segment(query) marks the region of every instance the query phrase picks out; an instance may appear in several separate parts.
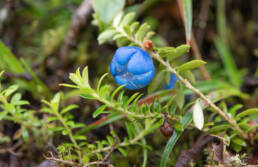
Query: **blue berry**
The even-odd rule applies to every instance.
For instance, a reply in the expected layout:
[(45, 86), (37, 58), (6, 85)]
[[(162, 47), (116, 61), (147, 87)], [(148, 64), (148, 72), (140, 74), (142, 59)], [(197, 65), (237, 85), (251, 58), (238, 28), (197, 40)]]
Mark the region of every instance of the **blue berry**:
[(110, 71), (118, 85), (125, 85), (125, 88), (128, 89), (133, 90), (140, 89), (148, 85), (151, 81), (154, 76), (155, 72), (155, 67), (154, 67), (152, 59), (148, 53), (142, 49), (137, 47), (121, 47), (116, 50), (116, 51), (111, 62), (110, 67)]
[(170, 80), (168, 84), (165, 84), (165, 89), (173, 89), (175, 85), (175, 83), (176, 83), (178, 79), (175, 75), (171, 73), (170, 76)]

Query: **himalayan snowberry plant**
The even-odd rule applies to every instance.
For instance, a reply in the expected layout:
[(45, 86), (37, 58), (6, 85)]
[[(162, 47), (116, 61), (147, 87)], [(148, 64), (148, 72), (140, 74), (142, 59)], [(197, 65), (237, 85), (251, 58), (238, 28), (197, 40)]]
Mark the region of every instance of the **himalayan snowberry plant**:
[[(64, 107), (62, 100), (68, 96), (61, 92), (54, 94), (52, 100), (42, 100), (42, 107), (39, 112), (46, 114), (46, 118), (39, 119), (33, 110), (29, 110), (25, 107), (29, 102), (21, 99), (21, 94), (17, 93), (18, 86), (14, 85), (8, 88), (0, 88), (0, 120), (4, 119), (12, 121), (21, 125), (20, 138), (26, 142), (35, 138), (42, 148), (47, 141), (55, 140), (55, 135), (66, 140), (52, 143), (57, 145), (56, 155), (51, 152), (44, 154), (44, 158), (51, 160), (62, 166), (76, 166), (80, 167), (93, 166), (112, 166), (119, 157), (130, 158), (131, 152), (137, 152), (137, 156), (133, 155), (135, 160), (143, 167), (151, 166), (153, 163), (161, 167), (172, 166), (188, 166), (195, 163), (198, 154), (210, 140), (222, 145), (221, 149), (229, 148), (236, 153), (244, 149), (248, 144), (251, 148), (258, 137), (256, 130), (257, 125), (251, 126), (250, 121), (251, 117), (258, 113), (258, 108), (245, 109), (242, 104), (226, 105), (233, 96), (243, 101), (248, 96), (239, 90), (239, 85), (222, 82), (212, 82), (208, 84), (198, 78), (199, 68), (203, 68), (207, 62), (200, 59), (196, 59), (192, 56), (191, 33), (192, 18), (191, 1), (184, 0), (182, 11), (184, 22), (187, 42), (177, 46), (166, 46), (158, 40), (159, 34), (155, 34), (148, 23), (140, 22), (136, 14), (123, 9), (125, 1), (94, 0), (93, 24), (99, 29), (98, 41), (99, 45), (111, 44), (115, 47), (114, 52), (108, 67), (106, 73), (99, 77), (97, 82), (89, 81), (89, 67), (81, 67), (69, 75), (70, 83), (61, 83), (62, 88), (71, 90), (72, 94), (80, 94), (80, 100), (96, 103), (97, 109), (92, 113), (92, 117), (98, 121), (89, 125), (78, 123), (71, 111), (79, 108), (75, 103)], [(110, 133), (100, 138), (90, 136), (87, 132), (103, 128), (109, 129)], [(232, 155), (228, 162), (242, 165), (241, 158)], [(208, 155), (207, 161), (213, 161), (215, 157)], [(45, 88), (37, 79), (35, 84)], [(0, 141), (6, 142), (9, 138), (2, 138)], [(36, 78), (31, 70), (27, 68), (31, 75)], [(192, 143), (198, 138), (196, 146)], [(116, 166), (128, 166), (121, 163)], [(191, 140), (193, 148), (188, 145)], [(218, 149), (218, 145), (211, 148)], [(182, 149), (189, 149), (184, 153)], [(225, 155), (229, 153), (225, 150)], [(100, 56), (109, 56), (104, 54)]]
[[(150, 25), (136, 21), (136, 14), (122, 11), (105, 11), (99, 3), (101, 1), (94, 1), (94, 7), (95, 11), (93, 24), (98, 25), (100, 32), (98, 39), (99, 44), (110, 43), (115, 43), (117, 48), (110, 63), (109, 71), (100, 78), (96, 86), (90, 86), (88, 79), (88, 69), (86, 66), (81, 72), (79, 68), (75, 73), (70, 74), (70, 78), (74, 84), (61, 84), (64, 86), (76, 89), (81, 92), (81, 97), (87, 100), (97, 100), (101, 105), (93, 114), (93, 118), (105, 115), (106, 120), (98, 125), (99, 127), (116, 122), (121, 122), (128, 135), (121, 139), (115, 132), (115, 130), (111, 130), (111, 136), (107, 136), (107, 140), (88, 145), (86, 149), (77, 149), (79, 160), (87, 154), (87, 159), (79, 162), (83, 163), (87, 163), (94, 160), (102, 161), (104, 153), (107, 155), (115, 150), (120, 151), (122, 155), (127, 156), (127, 151), (128, 147), (133, 149), (140, 145), (142, 150), (141, 159), (141, 166), (147, 166), (149, 161), (148, 154), (156, 151), (148, 143), (147, 138), (156, 131), (160, 131), (167, 140), (163, 153), (160, 157), (160, 166), (164, 167), (177, 158), (171, 157), (177, 144), (181, 143), (177, 140), (189, 129), (205, 136), (212, 136), (222, 141), (228, 146), (239, 152), (250, 139), (248, 134), (255, 132), (255, 127), (248, 126), (248, 116), (257, 113), (257, 109), (249, 109), (237, 114), (238, 105), (228, 109), (225, 106), (225, 100), (230, 97), (235, 96), (245, 99), (245, 95), (239, 91), (237, 87), (226, 85), (220, 88), (204, 89), (196, 80), (192, 70), (197, 69), (207, 63), (202, 60), (192, 60), (184, 62), (180, 58), (190, 55), (191, 47), (189, 43), (174, 47), (166, 46), (155, 46), (155, 33), (151, 31)], [(106, 77), (114, 79), (118, 87), (113, 90), (111, 85), (104, 84)], [(192, 23), (185, 22), (187, 41), (189, 41), (191, 34), (187, 33)], [(183, 162), (178, 161), (179, 166), (183, 164), (189, 165), (195, 158), (190, 158)], [(189, 16), (189, 6), (185, 5), (185, 15)], [(80, 147), (81, 144), (74, 142), (75, 148)], [(110, 17), (108, 22), (102, 21), (106, 17)], [(131, 96), (126, 95), (128, 91)], [(201, 151), (196, 148), (196, 152)]]

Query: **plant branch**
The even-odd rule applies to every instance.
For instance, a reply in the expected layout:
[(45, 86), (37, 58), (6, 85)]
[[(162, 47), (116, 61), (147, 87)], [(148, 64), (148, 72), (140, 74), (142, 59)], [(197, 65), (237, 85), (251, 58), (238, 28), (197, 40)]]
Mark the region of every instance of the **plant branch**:
[(169, 71), (175, 75), (187, 88), (191, 90), (196, 94), (204, 101), (216, 112), (228, 122), (231, 124), (233, 129), (237, 130), (240, 136), (246, 139), (249, 137), (244, 133), (233, 119), (232, 119), (226, 114), (218, 107), (207, 98), (203, 93), (193, 86), (192, 85), (189, 81), (181, 76), (174, 68), (170, 66), (170, 64), (162, 59), (159, 55), (160, 54), (154, 53), (156, 52), (151, 52), (152, 57), (156, 59), (159, 62), (164, 65), (167, 69)]
[(145, 118), (155, 118), (153, 117), (159, 118), (163, 117), (163, 114), (157, 113), (154, 114), (150, 113), (146, 115), (142, 114), (138, 114), (133, 112), (128, 111), (128, 109), (126, 108), (124, 108), (120, 106), (118, 106), (105, 99), (100, 97), (99, 95), (95, 93), (94, 96), (97, 100), (103, 103), (108, 106), (108, 107), (118, 111), (125, 114), (133, 117), (136, 118), (144, 119)]
[[(116, 145), (116, 147), (125, 147), (127, 146), (136, 144), (138, 141), (139, 140), (143, 138), (146, 134), (146, 133), (149, 129), (146, 130), (146, 129), (142, 131), (141, 131), (138, 136), (135, 137), (135, 138), (128, 142), (123, 142)], [(103, 148), (92, 151), (92, 154), (94, 154), (107, 151), (111, 149), (112, 149), (113, 146), (106, 146), (108, 147), (103, 147)]]
[[(200, 91), (191, 84), (188, 80), (183, 77), (167, 62), (160, 57), (159, 54), (153, 51), (149, 51), (151, 56), (167, 68), (167, 70), (175, 75), (179, 80), (181, 82), (189, 89), (191, 90), (196, 94), (205, 102), (216, 112), (228, 122), (232, 125), (232, 128), (236, 130), (240, 136), (244, 138), (244, 139), (248, 139), (248, 138), (247, 134), (242, 131), (235, 121), (235, 120), (232, 119), (226, 114), (218, 107), (211, 101)], [(130, 114), (135, 117), (145, 118), (149, 116), (134, 114), (136, 113), (132, 113), (126, 110), (121, 107), (114, 106), (113, 104), (99, 97), (97, 99), (101, 101), (107, 105), (108, 106), (122, 112), (126, 114)], [(128, 40), (138, 45), (143, 49), (144, 49), (143, 44), (138, 41), (135, 37), (131, 37), (129, 36), (125, 33), (126, 34), (123, 34)], [(148, 117), (153, 117), (153, 115), (152, 115)]]
[(69, 128), (65, 122), (65, 121), (61, 115), (60, 115), (58, 111), (55, 111), (55, 113), (58, 118), (63, 125), (65, 129), (66, 129), (70, 139), (71, 140), (73, 144), (76, 149), (76, 151), (78, 155), (80, 162), (82, 162), (82, 157), (79, 145), (78, 144), (73, 136), (71, 129)]

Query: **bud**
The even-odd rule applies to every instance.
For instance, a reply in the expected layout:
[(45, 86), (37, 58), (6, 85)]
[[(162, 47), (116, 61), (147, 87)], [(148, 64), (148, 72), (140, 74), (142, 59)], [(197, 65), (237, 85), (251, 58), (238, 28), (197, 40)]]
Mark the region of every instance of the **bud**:
[(160, 128), (161, 133), (166, 137), (170, 137), (171, 136), (173, 132), (173, 128), (172, 124), (167, 121), (167, 120), (166, 118), (163, 124)]

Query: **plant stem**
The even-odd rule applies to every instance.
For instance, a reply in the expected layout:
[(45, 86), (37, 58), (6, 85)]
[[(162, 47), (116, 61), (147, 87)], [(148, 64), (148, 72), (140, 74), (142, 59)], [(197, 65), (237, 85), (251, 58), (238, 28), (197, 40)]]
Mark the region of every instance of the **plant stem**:
[(126, 108), (124, 108), (120, 106), (118, 106), (105, 99), (100, 97), (99, 95), (95, 93), (93, 96), (99, 101), (103, 103), (108, 106), (108, 107), (118, 111), (127, 115), (131, 116), (135, 118), (145, 119), (146, 118), (159, 118), (163, 117), (163, 114), (157, 113), (153, 114), (149, 112), (149, 113), (145, 115), (146, 114), (139, 114), (132, 112), (128, 111), (128, 109)]
[[(117, 147), (124, 147), (135, 144), (137, 141), (143, 138), (148, 130), (145, 130), (143, 131), (137, 136), (132, 140), (128, 142), (124, 142), (117, 144), (116, 148)], [(92, 151), (92, 154), (94, 154), (107, 151), (111, 149), (112, 147), (113, 146), (108, 146), (106, 147)]]
[(78, 144), (74, 138), (71, 130), (67, 125), (64, 120), (62, 116), (60, 115), (58, 111), (55, 111), (55, 113), (58, 118), (65, 128), (67, 130), (69, 137), (73, 144), (76, 149), (76, 151), (78, 155), (80, 163), (82, 162), (82, 157), (79, 145)]
[(203, 100), (215, 111), (222, 117), (230, 124), (231, 124), (234, 129), (238, 131), (239, 135), (244, 138), (247, 139), (248, 137), (240, 128), (234, 120), (232, 119), (226, 114), (218, 107), (213, 103), (200, 91), (193, 86), (192, 85), (189, 81), (184, 78), (173, 68), (172, 68), (170, 64), (162, 59), (159, 55), (160, 54), (154, 53), (156, 52), (151, 52), (152, 57), (154, 58), (162, 64), (172, 73), (189, 89), (193, 91), (195, 93)]

